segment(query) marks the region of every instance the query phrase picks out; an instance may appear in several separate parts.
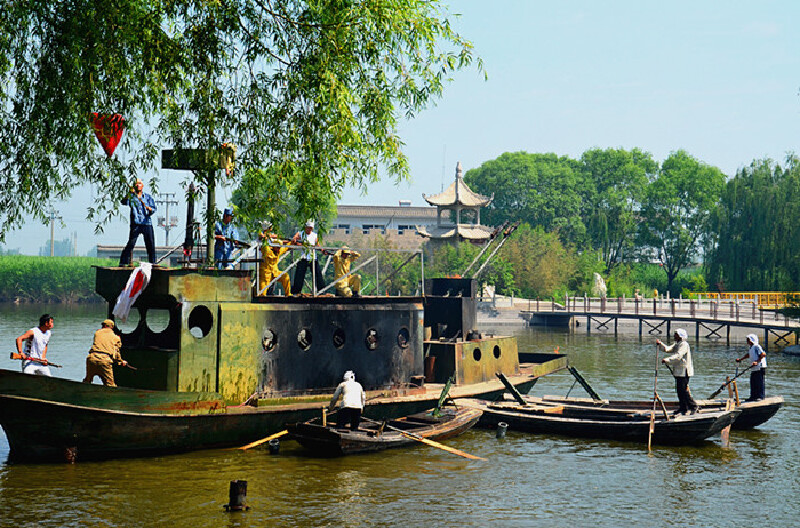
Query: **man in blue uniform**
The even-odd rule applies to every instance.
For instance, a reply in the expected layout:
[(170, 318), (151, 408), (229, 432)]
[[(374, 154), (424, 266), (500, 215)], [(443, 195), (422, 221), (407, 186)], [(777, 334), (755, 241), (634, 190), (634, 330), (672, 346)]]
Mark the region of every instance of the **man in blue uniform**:
[(129, 195), (122, 199), (121, 204), (130, 206), (130, 222), (129, 239), (120, 257), (120, 267), (130, 264), (133, 249), (140, 234), (143, 235), (148, 257), (148, 262), (154, 264), (156, 260), (155, 253), (154, 233), (151, 218), (156, 211), (156, 205), (151, 195), (143, 192), (143, 183), (141, 179), (137, 179)]
[(238, 232), (232, 223), (233, 215), (233, 208), (224, 208), (222, 221), (215, 222), (215, 241), (214, 256), (218, 269), (223, 269), (230, 263), (236, 240), (238, 240)]

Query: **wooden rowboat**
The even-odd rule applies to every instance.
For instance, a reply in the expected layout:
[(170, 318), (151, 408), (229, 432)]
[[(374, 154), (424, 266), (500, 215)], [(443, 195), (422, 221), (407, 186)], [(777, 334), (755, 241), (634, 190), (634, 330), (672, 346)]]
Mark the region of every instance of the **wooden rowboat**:
[(338, 456), (381, 451), (386, 449), (406, 446), (418, 442), (413, 436), (430, 440), (439, 440), (453, 437), (466, 431), (475, 425), (481, 416), (481, 411), (473, 408), (458, 408), (446, 407), (441, 410), (441, 416), (435, 417), (429, 412), (416, 414), (394, 420), (383, 422), (362, 422), (358, 430), (352, 431), (348, 428), (338, 428), (336, 423), (330, 423), (326, 426), (312, 423), (298, 423), (288, 426), (289, 436), (317, 456)]
[[(595, 400), (588, 398), (569, 398), (554, 396), (545, 396), (541, 398), (525, 396), (525, 401), (539, 405), (557, 405), (580, 408), (593, 411), (594, 416), (602, 417), (609, 414), (613, 415), (622, 413), (641, 412), (649, 413), (652, 408), (652, 401), (621, 401)], [(754, 428), (764, 423), (777, 413), (784, 403), (783, 396), (775, 396), (756, 401), (743, 401), (736, 407), (742, 411), (732, 425), (732, 429), (742, 430)], [(726, 409), (726, 400), (722, 399), (715, 400), (696, 400), (700, 413), (720, 411)], [(665, 402), (665, 406), (668, 412), (675, 412), (678, 408), (678, 402)]]
[[(455, 402), (461, 406), (466, 406), (483, 411), (479, 426), (494, 428), (501, 422), (507, 423), (508, 429), (526, 432), (589, 438), (596, 438), (647, 443), (652, 405), (650, 410), (623, 411), (606, 408), (598, 408), (551, 404), (528, 403), (524, 407), (516, 401), (489, 402), (472, 399), (460, 399)], [(665, 416), (661, 410), (657, 411), (652, 441), (658, 444), (683, 445), (696, 444), (720, 432), (734, 421), (742, 410), (734, 409), (729, 411), (711, 411), (681, 416)]]

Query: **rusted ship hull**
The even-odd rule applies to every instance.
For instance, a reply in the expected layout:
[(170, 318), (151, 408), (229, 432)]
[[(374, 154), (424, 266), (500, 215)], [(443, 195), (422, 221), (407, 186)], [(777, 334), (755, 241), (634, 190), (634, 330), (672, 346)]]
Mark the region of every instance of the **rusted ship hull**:
[[(43, 400), (32, 394), (22, 395), (36, 378), (15, 372), (0, 370), (0, 422), (8, 438), (10, 449), (9, 461), (34, 461), (85, 460), (156, 455), (203, 449), (240, 446), (285, 429), (287, 424), (306, 421), (320, 415), (323, 401), (309, 401), (282, 405), (238, 406), (220, 407), (217, 400), (204, 395), (110, 388), (54, 378), (47, 380), (48, 397), (66, 401)], [(439, 398), (440, 387), (432, 386), (427, 390), (418, 390), (405, 394), (395, 391), (371, 396), (363, 415), (376, 420), (393, 419), (425, 411), (435, 406)], [(496, 399), (501, 398), (504, 388), (499, 382), (485, 382), (451, 389), (451, 396)], [(533, 374), (523, 374), (512, 379), (519, 390), (526, 391), (536, 382)], [(102, 399), (106, 407), (82, 405), (76, 401), (82, 398), (95, 402)], [(9, 388), (19, 381), (17, 390)]]

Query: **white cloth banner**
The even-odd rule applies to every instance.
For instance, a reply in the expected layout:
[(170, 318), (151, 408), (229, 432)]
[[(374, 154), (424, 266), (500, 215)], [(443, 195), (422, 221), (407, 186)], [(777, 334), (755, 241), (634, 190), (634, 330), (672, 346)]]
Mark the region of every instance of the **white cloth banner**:
[(139, 296), (149, 283), (152, 271), (152, 263), (141, 263), (131, 274), (128, 280), (125, 288), (118, 297), (114, 308), (112, 314), (122, 322), (126, 322), (131, 308)]

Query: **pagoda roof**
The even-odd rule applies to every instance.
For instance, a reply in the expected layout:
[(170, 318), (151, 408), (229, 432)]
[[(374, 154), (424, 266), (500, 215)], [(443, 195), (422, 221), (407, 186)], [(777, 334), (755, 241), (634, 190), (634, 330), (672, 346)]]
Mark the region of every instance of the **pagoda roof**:
[(493, 228), (477, 224), (458, 224), (460, 225), (438, 226), (417, 226), (417, 233), (423, 237), (434, 239), (453, 239), (457, 238), (474, 241), (480, 241), (489, 239), (494, 230)]
[(460, 205), (468, 207), (483, 207), (489, 204), (493, 200), (493, 195), (488, 197), (472, 191), (463, 180), (461, 163), (459, 161), (457, 164), (455, 181), (444, 191), (438, 194), (431, 196), (427, 196), (423, 193), (423, 198), (430, 204), (434, 206), (449, 206)]

